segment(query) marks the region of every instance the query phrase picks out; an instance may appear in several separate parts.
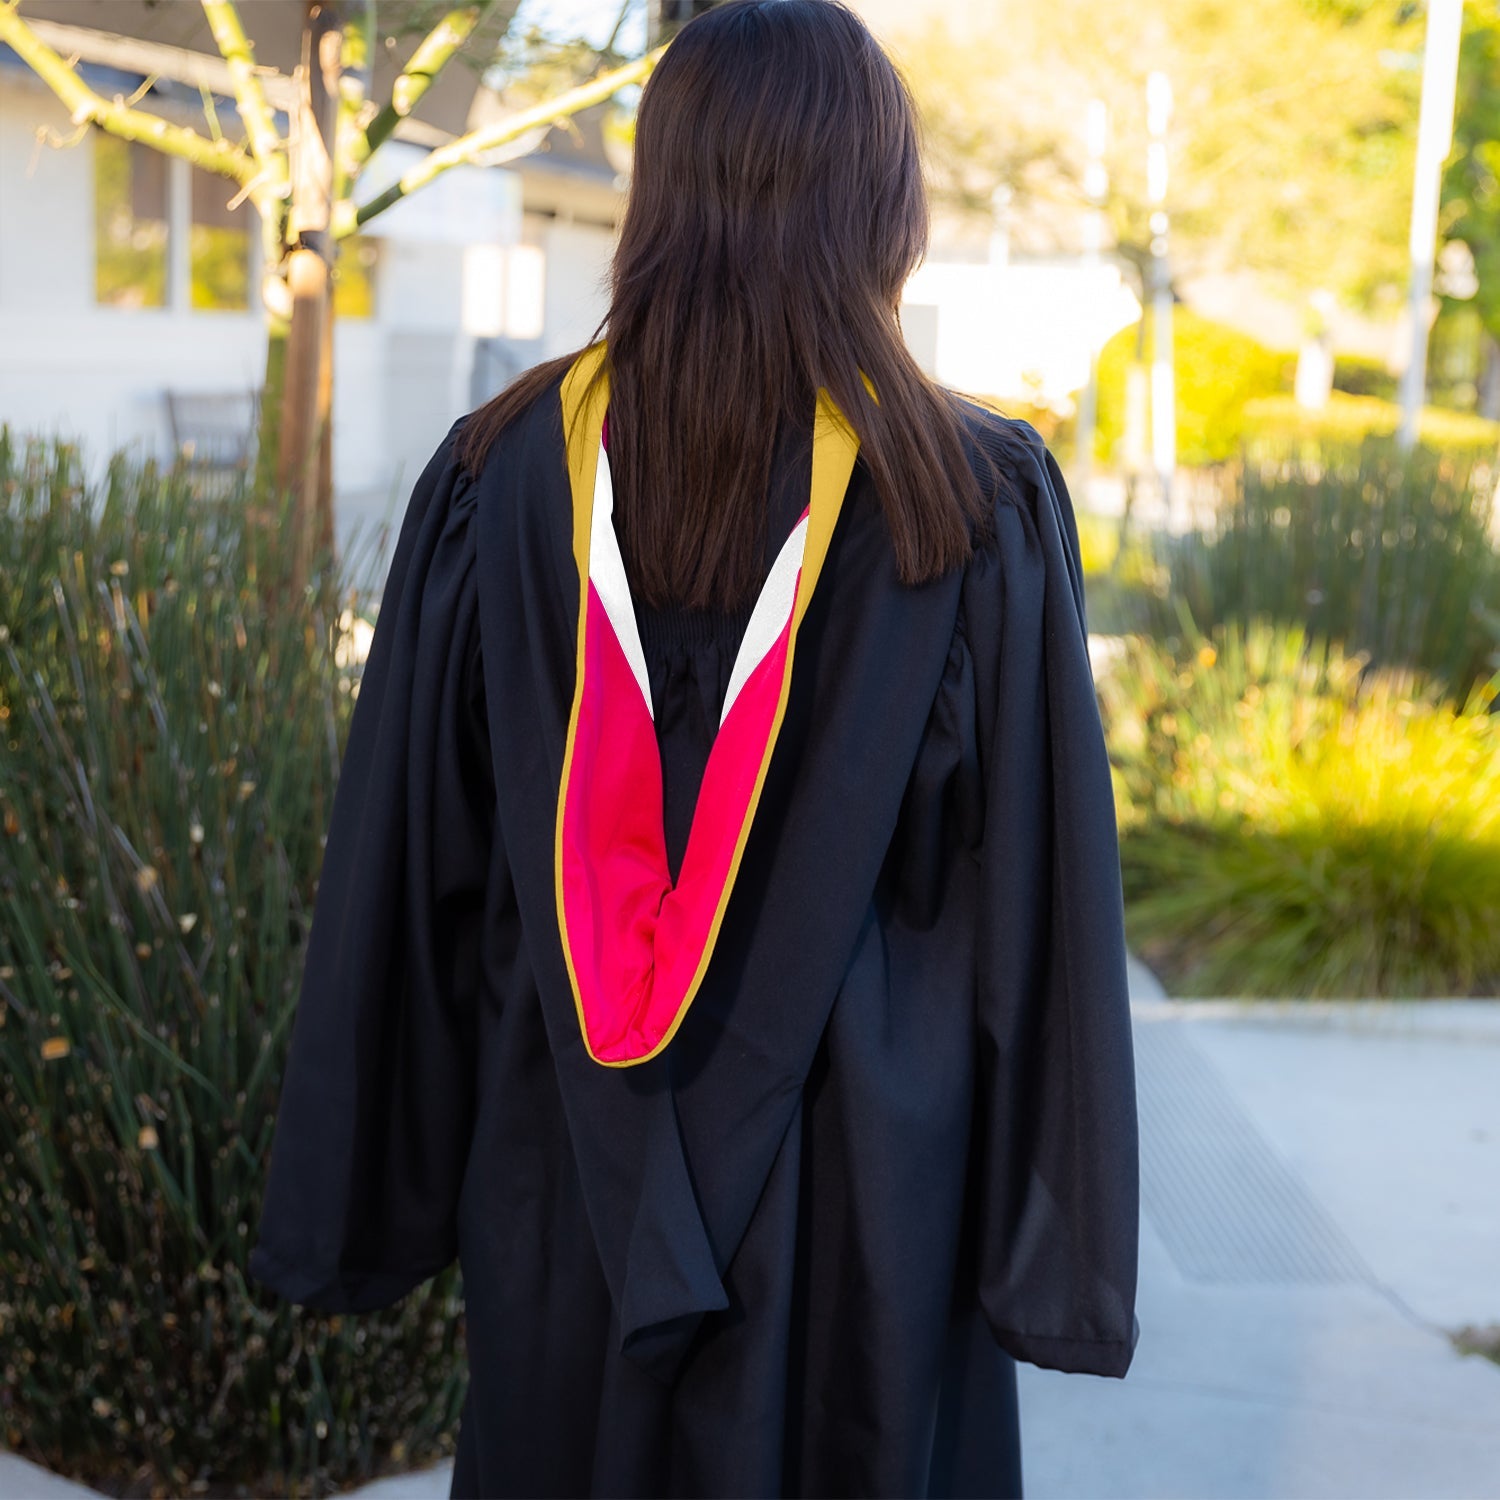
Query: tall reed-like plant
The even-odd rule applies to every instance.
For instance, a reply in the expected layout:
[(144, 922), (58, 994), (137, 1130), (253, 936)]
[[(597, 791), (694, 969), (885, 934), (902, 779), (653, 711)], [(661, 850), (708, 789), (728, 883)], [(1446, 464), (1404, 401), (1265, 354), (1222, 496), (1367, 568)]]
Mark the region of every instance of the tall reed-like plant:
[(1353, 446), (1259, 442), (1246, 449), (1237, 482), (1209, 530), (1163, 541), (1173, 598), (1185, 604), (1199, 628), (1263, 618), (1300, 626), (1381, 663), (1417, 667), (1447, 683), (1457, 699), (1500, 666), (1500, 555), (1497, 551), (1496, 454), (1481, 460), (1472, 450), (1440, 451), (1423, 445), (1403, 453), (1389, 436), (1374, 435)]
[(285, 1307), (245, 1277), (327, 818), (354, 686), (344, 668), (349, 591), (337, 584), (288, 599), (266, 570), (283, 517), (238, 494), (218, 503), (195, 499), (180, 476), (115, 461), (97, 489), (85, 484), (76, 452), (0, 436), (0, 1139), (0, 1434), (11, 1449), (116, 1494), (314, 1494), (445, 1450), (462, 1395), (461, 1301), (451, 1272), (387, 1313), (343, 1320)]

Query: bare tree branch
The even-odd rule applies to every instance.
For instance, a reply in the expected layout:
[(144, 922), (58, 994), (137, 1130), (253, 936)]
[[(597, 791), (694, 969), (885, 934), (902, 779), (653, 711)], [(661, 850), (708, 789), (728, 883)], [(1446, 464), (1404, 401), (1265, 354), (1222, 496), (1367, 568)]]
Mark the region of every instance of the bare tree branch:
[(470, 162), (536, 127), (565, 118), (605, 100), (625, 86), (646, 79), (665, 50), (665, 44), (623, 66), (600, 75), (572, 89), (459, 138), (430, 152), (396, 183), (361, 208), (351, 218), (335, 226), (335, 237), (343, 238), (398, 201), (419, 189), (450, 168)]
[(274, 185), (277, 197), (285, 191), (287, 180), (286, 161), (261, 81), (254, 68), (253, 49), (246, 36), (233, 0), (200, 0), (218, 48), (230, 72), (239, 113), (245, 125), (251, 153), (264, 180)]
[(156, 115), (130, 107), (123, 99), (106, 100), (85, 84), (71, 65), (44, 43), (27, 26), (16, 11), (17, 0), (0, 0), (0, 42), (8, 44), (36, 75), (44, 81), (68, 109), (74, 125), (94, 124), (121, 138), (141, 142), (233, 180), (249, 191), (258, 176), (256, 164), (238, 147), (225, 140), (210, 140), (186, 127), (172, 124)]
[(400, 121), (408, 116), (442, 70), (467, 41), (494, 0), (475, 0), (475, 2), (448, 12), (433, 30), (422, 40), (393, 84), (391, 99), (352, 144), (350, 153), (351, 175), (357, 171), (374, 151), (391, 133)]
[(606, 55), (613, 53), (620, 33), (623, 28), (635, 0), (622, 0), (620, 8), (608, 39), (603, 50)]
[(335, 129), (333, 199), (336, 204), (347, 198), (362, 159), (356, 159), (356, 152), (363, 139), (364, 114), (368, 108), (375, 38), (375, 0), (354, 0), (347, 7), (342, 30), (339, 87)]

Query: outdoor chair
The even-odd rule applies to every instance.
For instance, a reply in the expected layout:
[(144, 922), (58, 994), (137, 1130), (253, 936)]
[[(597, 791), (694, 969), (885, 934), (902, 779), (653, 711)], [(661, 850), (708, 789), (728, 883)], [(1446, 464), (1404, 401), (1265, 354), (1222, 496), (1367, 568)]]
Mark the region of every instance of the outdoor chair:
[(167, 390), (164, 394), (174, 458), (190, 476), (195, 492), (205, 499), (221, 499), (234, 491), (249, 475), (255, 456), (261, 392), (254, 390), (219, 392), (186, 392)]

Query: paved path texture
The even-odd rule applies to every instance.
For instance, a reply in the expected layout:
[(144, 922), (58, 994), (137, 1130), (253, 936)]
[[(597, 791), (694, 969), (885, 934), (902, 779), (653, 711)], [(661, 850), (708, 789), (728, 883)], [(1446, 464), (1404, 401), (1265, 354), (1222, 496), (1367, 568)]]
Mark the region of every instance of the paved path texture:
[(1454, 1350), (1449, 1330), (1500, 1323), (1500, 1002), (1177, 1002), (1164, 999), (1144, 971), (1136, 974), (1134, 1013), (1142, 1139), (1141, 1343), (1123, 1382), (1021, 1368), (1024, 1480), (1031, 1497), (1472, 1497), (1500, 1497), (1500, 1365)]
[[(1450, 1330), (1500, 1323), (1500, 1002), (1171, 1002), (1140, 968), (1132, 977), (1142, 1141), (1141, 1342), (1124, 1381), (1020, 1368), (1025, 1489), (1030, 1500), (1193, 1499), (1500, 1500), (1500, 1364), (1454, 1350)], [(0, 1500), (73, 1500), (91, 1493), (0, 1454)], [(363, 1500), (446, 1500), (450, 1471), (447, 1466), (366, 1487)]]

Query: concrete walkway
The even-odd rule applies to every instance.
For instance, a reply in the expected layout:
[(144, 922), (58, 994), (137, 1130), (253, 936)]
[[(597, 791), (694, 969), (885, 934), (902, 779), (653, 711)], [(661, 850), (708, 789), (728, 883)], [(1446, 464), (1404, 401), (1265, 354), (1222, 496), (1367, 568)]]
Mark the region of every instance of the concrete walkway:
[[(1141, 1341), (1125, 1381), (1020, 1368), (1025, 1484), (1029, 1500), (1151, 1496), (1222, 1500), (1419, 1500), (1500, 1498), (1500, 1364), (1456, 1353), (1447, 1333), (1464, 1325), (1500, 1324), (1500, 1002), (1177, 1002), (1165, 999), (1148, 973), (1132, 973), (1142, 1138)], [(0, 1454), (0, 1500), (77, 1500), (92, 1493)], [(365, 1487), (366, 1500), (446, 1500), (450, 1470), (447, 1466)]]
[(1170, 1002), (1142, 970), (1136, 977), (1135, 1026), (1142, 1133), (1141, 1344), (1124, 1382), (1020, 1368), (1026, 1493), (1043, 1497), (1370, 1497), (1500, 1497), (1500, 1365), (1455, 1352), (1447, 1331), (1466, 1325), (1500, 1324), (1500, 1002), (1328, 1003)]

